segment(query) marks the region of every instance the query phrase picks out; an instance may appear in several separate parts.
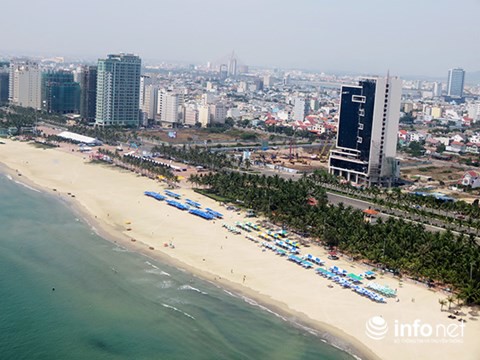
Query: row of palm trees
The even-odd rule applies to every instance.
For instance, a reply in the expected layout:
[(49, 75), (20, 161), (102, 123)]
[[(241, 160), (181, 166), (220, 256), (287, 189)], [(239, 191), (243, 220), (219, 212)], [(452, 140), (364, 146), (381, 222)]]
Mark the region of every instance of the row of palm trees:
[(153, 154), (157, 154), (164, 158), (182, 162), (188, 164), (199, 166), (214, 170), (219, 170), (225, 168), (229, 168), (233, 167), (234, 163), (233, 159), (225, 153), (219, 152), (211, 152), (205, 149), (194, 147), (188, 147), (184, 145), (183, 147), (176, 147), (163, 144), (159, 146), (154, 146), (151, 150)]
[(371, 187), (360, 189), (354, 187), (347, 183), (341, 184), (336, 177), (322, 170), (316, 170), (311, 176), (318, 184), (330, 189), (342, 192), (355, 197), (392, 209), (396, 209), (410, 213), (415, 217), (423, 218), (426, 222), (433, 218), (437, 219), (443, 222), (445, 226), (450, 225), (458, 227), (466, 227), (476, 229), (477, 234), (480, 230), (480, 208), (477, 201), (472, 204), (463, 201), (447, 202), (439, 200), (432, 196), (419, 196), (414, 194), (403, 192), (398, 188), (386, 189), (381, 189), (377, 187)]
[(174, 183), (178, 182), (178, 177), (173, 173), (171, 169), (166, 166), (159, 164), (151, 159), (135, 156), (130, 156), (122, 155), (117, 152), (114, 152), (103, 148), (99, 148), (98, 151), (100, 153), (108, 156), (114, 160), (117, 165), (129, 165), (128, 168), (134, 171), (138, 171), (143, 172), (148, 176), (152, 177), (157, 176), (162, 176), (168, 181), (174, 182)]
[(480, 250), (473, 238), (462, 235), (455, 235), (450, 231), (432, 233), (426, 230), (422, 225), (393, 218), (383, 222), (380, 218), (376, 224), (371, 224), (364, 221), (363, 213), (350, 207), (329, 205), (324, 188), (318, 185), (314, 177), (306, 176), (295, 182), (277, 177), (224, 171), (215, 173), (191, 176), (189, 180), (195, 185), (204, 187), (221, 196), (242, 203), (246, 206), (264, 214), (276, 223), (335, 247), (357, 259), (365, 259), (379, 266), (393, 271), (407, 274), (422, 281), (447, 286), (454, 286), (463, 300), (468, 303), (480, 303)]

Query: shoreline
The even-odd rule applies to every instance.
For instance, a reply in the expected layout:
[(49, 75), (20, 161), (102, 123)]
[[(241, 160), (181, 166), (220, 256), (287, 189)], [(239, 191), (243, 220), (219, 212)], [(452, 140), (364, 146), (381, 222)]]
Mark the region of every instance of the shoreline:
[[(185, 271), (226, 291), (231, 290), (246, 302), (282, 317), (295, 326), (306, 331), (313, 330), (321, 340), (358, 358), (367, 359), (393, 359), (408, 358), (416, 354), (418, 350), (380, 342), (370, 341), (363, 335), (365, 323), (355, 318), (365, 314), (380, 315), (390, 318), (397, 316), (413, 319), (420, 313), (430, 311), (428, 319), (438, 320), (444, 313), (433, 312), (431, 308), (441, 294), (433, 294), (417, 285), (405, 283), (404, 288), (418, 299), (417, 304), (412, 304), (403, 297), (401, 307), (389, 299), (389, 304), (372, 304), (354, 294), (326, 288), (318, 276), (290, 264), (286, 260), (259, 251), (258, 246), (237, 237), (225, 236), (218, 225), (195, 219), (163, 204), (151, 203), (144, 199), (143, 192), (146, 188), (161, 190), (164, 186), (130, 172), (116, 171), (101, 165), (86, 164), (81, 157), (56, 149), (41, 150), (24, 143), (7, 141), (0, 149), (10, 146), (14, 147), (11, 157), (0, 161), (13, 179), (40, 190), (48, 196), (53, 195), (64, 203), (102, 238), (148, 258), (162, 262)], [(110, 190), (116, 195), (126, 185), (137, 188), (130, 194), (124, 194), (123, 200), (112, 204), (108, 196), (103, 196), (101, 185), (77, 184), (83, 176), (98, 176), (98, 181), (115, 179), (122, 183)], [(447, 358), (454, 352), (445, 348), (430, 355), (436, 346), (432, 345), (417, 355), (422, 358)], [(178, 190), (210, 206), (218, 207), (218, 203), (183, 188)], [(348, 263), (343, 259), (337, 264), (358, 270), (363, 264)], [(171, 239), (175, 239), (176, 249), (165, 248), (161, 245)], [(132, 221), (132, 231), (126, 231), (124, 222), (131, 217), (136, 216)], [(247, 284), (243, 285), (236, 269), (248, 275)], [(126, 208), (125, 202), (136, 200), (135, 209)], [(397, 279), (381, 278), (377, 281), (388, 282), (394, 286)], [(192, 236), (208, 242), (201, 248)], [(228, 221), (239, 220), (237, 215), (228, 213)], [(36, 160), (40, 163), (31, 166), (25, 158)], [(281, 271), (284, 282), (278, 280), (275, 271)], [(308, 252), (318, 253), (322, 250), (312, 246)], [(297, 284), (298, 275), (305, 279), (305, 284)], [(27, 152), (31, 157), (22, 158), (21, 151)], [(73, 189), (75, 199), (66, 194)], [(169, 216), (174, 217), (174, 224), (180, 224), (172, 229), (172, 220)], [(15, 168), (21, 169), (22, 177), (18, 176)], [(53, 194), (52, 183), (58, 190)], [(416, 307), (422, 301), (422, 310)], [(164, 219), (159, 219), (159, 209)], [(308, 295), (315, 299), (304, 299)], [(225, 248), (219, 251), (220, 244)], [(479, 335), (478, 328), (473, 330)], [(135, 238), (135, 243), (129, 240)]]

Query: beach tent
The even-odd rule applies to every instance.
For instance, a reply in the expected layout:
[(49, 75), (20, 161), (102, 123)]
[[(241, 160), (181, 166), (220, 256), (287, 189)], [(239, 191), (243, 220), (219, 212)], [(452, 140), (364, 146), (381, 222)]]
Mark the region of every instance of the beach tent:
[(357, 282), (361, 282), (362, 280), (362, 278), (361, 277), (356, 275), (352, 273), (348, 274), (347, 277), (348, 277), (354, 281)]

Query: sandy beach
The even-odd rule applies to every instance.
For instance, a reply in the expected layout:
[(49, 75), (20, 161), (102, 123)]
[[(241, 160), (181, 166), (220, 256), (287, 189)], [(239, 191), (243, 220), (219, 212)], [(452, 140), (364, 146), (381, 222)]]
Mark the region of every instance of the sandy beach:
[[(438, 300), (447, 298), (448, 294), (433, 291), (411, 281), (402, 281), (387, 275), (377, 277), (376, 282), (398, 290), (398, 301), (388, 298), (386, 304), (375, 303), (335, 284), (331, 287), (332, 282), (269, 251), (262, 251), (258, 244), (246, 239), (244, 235), (234, 235), (221, 226), (224, 222), (233, 225), (237, 221), (245, 221), (245, 214), (228, 211), (217, 203), (192, 191), (185, 183), (174, 192), (225, 214), (224, 220), (207, 221), (145, 196), (143, 192), (148, 190), (163, 193), (166, 185), (108, 165), (89, 163), (88, 154), (76, 154), (58, 149), (41, 149), (24, 142), (5, 140), (5, 144), (0, 146), (0, 162), (7, 166), (13, 180), (32, 185), (54, 195), (66, 199), (79, 211), (86, 215), (89, 222), (104, 236), (132, 250), (172, 263), (205, 279), (242, 294), (294, 321), (328, 334), (328, 340), (348, 349), (361, 358), (376, 359), (449, 359), (460, 356), (464, 359), (480, 359), (480, 317), (466, 307), (458, 309), (464, 313), (465, 324), (448, 318), (448, 304), (441, 313)], [(309, 253), (326, 260), (326, 267), (336, 265), (357, 275), (369, 268), (342, 258), (336, 261), (327, 260), (326, 251), (320, 247), (301, 248), (302, 254)], [(366, 324), (373, 317), (382, 317), (389, 327), (385, 337), (379, 340), (372, 338), (366, 330)], [(407, 336), (399, 331), (402, 325), (417, 326), (418, 333)], [(170, 241), (175, 248), (163, 246)]]

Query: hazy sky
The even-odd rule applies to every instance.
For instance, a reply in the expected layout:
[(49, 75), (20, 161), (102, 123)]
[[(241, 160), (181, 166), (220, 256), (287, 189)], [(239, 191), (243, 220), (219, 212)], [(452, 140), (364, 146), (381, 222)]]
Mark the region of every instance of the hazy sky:
[(445, 76), (450, 67), (462, 67), (469, 71), (480, 71), (480, 0), (208, 0), (22, 0), (18, 1), (3, 1), (1, 5), (0, 38), (0, 53), (101, 57), (114, 52), (133, 52), (146, 59), (178, 60), (192, 62), (216, 61), (235, 50), (243, 64), (301, 68), (328, 71), (342, 71), (384, 73), (389, 69), (392, 74)]

